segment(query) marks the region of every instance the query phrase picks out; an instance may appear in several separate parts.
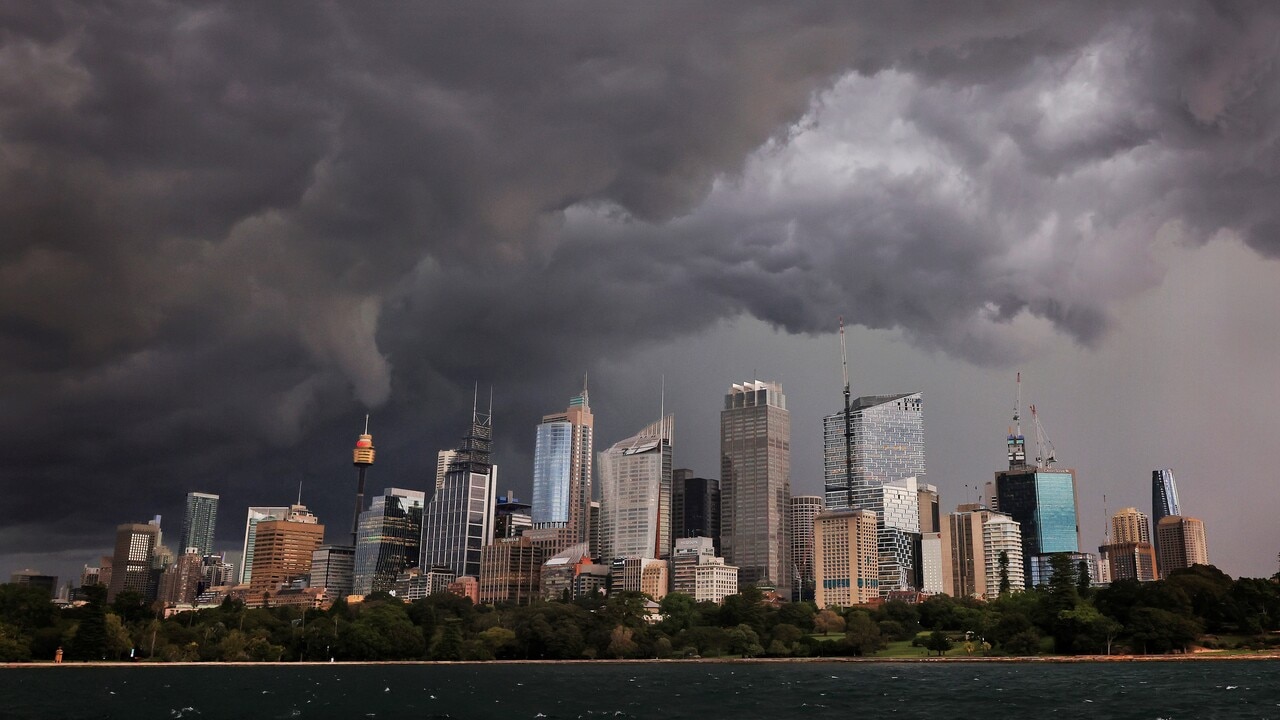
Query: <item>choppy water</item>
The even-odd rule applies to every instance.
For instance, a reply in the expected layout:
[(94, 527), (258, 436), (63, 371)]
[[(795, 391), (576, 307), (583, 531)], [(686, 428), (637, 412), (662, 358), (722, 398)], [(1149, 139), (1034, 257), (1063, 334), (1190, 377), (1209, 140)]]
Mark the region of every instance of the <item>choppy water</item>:
[(734, 718), (1001, 718), (1131, 718), (1186, 720), (1201, 718), (1280, 718), (1280, 661), (1191, 661), (1187, 662), (1055, 664), (1043, 663), (798, 663), (780, 664), (652, 663), (410, 665), (319, 665), (95, 667), (65, 666), (0, 670), (0, 718), (416, 718), (501, 718), (505, 720), (575, 718)]

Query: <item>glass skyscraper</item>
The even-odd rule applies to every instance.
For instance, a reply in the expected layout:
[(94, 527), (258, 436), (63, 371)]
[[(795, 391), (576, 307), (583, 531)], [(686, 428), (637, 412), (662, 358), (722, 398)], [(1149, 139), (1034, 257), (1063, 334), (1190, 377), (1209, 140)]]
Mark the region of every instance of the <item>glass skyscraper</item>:
[(185, 554), (188, 548), (198, 548), (200, 556), (212, 554), (213, 549), (219, 499), (219, 495), (196, 492), (188, 492), (186, 499), (186, 504), (182, 534), (182, 545), (177, 552)]
[(581, 394), (572, 398), (566, 412), (544, 416), (537, 428), (534, 454), (532, 515), (534, 526), (540, 528), (570, 528), (569, 539), (575, 544), (588, 541), (590, 534), (587, 509), (592, 493), (593, 417), (585, 387)]
[(860, 508), (876, 512), (878, 525), (879, 565), (879, 590), (882, 594), (910, 587), (916, 582), (920, 537), (918, 483), (925, 475), (922, 393), (859, 397), (850, 407), (851, 447), (846, 446), (845, 413), (841, 411), (824, 417), (824, 466), (825, 502), (828, 509)]
[(359, 515), (353, 582), (353, 594), (364, 595), (393, 589), (398, 575), (419, 563), (423, 508), (425, 497), (424, 492), (387, 487), (381, 496), (373, 498), (369, 508)]
[(492, 422), (490, 414), (480, 414), (473, 407), (473, 418), (470, 432), (451, 459), (443, 480), (425, 507), (423, 513), (420, 567), (446, 566), (458, 576), (479, 577), (482, 547), (493, 542), (497, 468), (491, 461)]
[(790, 474), (790, 417), (781, 385), (775, 382), (754, 381), (733, 385), (726, 396), (721, 416), (721, 550), (727, 564), (738, 567), (739, 584), (773, 587), (784, 597), (789, 597), (791, 585)]
[(1152, 539), (1155, 552), (1158, 558), (1160, 551), (1157, 529), (1161, 520), (1165, 517), (1182, 515), (1176, 482), (1172, 470), (1167, 468), (1154, 470), (1152, 474)]
[(599, 454), (601, 489), (601, 556), (608, 560), (620, 558), (666, 558), (670, 555), (673, 416), (668, 415)]
[(721, 516), (719, 482), (713, 478), (696, 478), (689, 469), (678, 469), (673, 471), (672, 510), (672, 526), (673, 542), (678, 539), (703, 537), (711, 539), (717, 556), (720, 552)]
[(987, 487), (988, 501), (991, 508), (1011, 517), (1020, 524), (1022, 536), (1024, 575), (1032, 584), (1042, 576), (1036, 564), (1037, 557), (1057, 553), (1080, 553), (1075, 470), (1020, 466), (996, 473), (994, 481)]

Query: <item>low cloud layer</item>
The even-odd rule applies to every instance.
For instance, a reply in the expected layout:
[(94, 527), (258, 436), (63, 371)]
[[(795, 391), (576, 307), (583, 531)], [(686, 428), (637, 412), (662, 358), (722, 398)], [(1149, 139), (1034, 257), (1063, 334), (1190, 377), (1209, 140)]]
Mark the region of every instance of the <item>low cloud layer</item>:
[[(829, 333), (836, 315), (872, 328), (897, 328), (921, 348), (988, 365), (1028, 360), (1060, 334), (1088, 347), (1106, 342), (1112, 306), (1160, 282), (1159, 245), (1234, 235), (1267, 259), (1280, 255), (1278, 11), (1267, 3), (1041, 3), (691, 4), (602, 8), (594, 4), (457, 6), (141, 3), (100, 7), (51, 2), (0, 10), (0, 424), (9, 439), (0, 525), (38, 528), (72, 519), (84, 533), (56, 539), (61, 548), (77, 547), (196, 488), (222, 492), (238, 508), (264, 477), (311, 478), (341, 464), (352, 416), (379, 407), (389, 446), (418, 447), (402, 473), (424, 472), (430, 448), (456, 433), (474, 381), (498, 383), (513, 427), (563, 404), (563, 382), (596, 364), (748, 314), (793, 333)], [(30, 552), (51, 536), (37, 530), (0, 535), (0, 553)]]

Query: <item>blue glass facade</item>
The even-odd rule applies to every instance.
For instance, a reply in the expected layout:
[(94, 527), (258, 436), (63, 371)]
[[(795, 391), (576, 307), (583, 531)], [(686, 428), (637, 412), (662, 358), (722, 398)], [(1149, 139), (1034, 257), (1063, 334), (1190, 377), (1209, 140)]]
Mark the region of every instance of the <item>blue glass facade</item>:
[(1033, 579), (1037, 576), (1033, 561), (1036, 556), (1062, 552), (1079, 553), (1079, 534), (1074, 471), (1045, 469), (1028, 467), (995, 473), (993, 509), (1009, 516), (1021, 525), (1024, 569), (1024, 576)]
[(534, 455), (533, 480), (533, 503), (532, 514), (535, 527), (550, 524), (568, 525), (570, 511), (573, 426), (569, 421), (543, 422), (537, 428)]

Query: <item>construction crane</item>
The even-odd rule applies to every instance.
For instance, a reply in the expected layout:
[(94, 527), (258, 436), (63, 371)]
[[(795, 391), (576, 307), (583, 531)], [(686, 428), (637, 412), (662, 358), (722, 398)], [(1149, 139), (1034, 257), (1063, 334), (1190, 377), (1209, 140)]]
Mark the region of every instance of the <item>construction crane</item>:
[(1030, 409), (1036, 433), (1037, 452), (1036, 463), (1036, 467), (1043, 467), (1047, 468), (1052, 467), (1056, 460), (1054, 448), (1052, 443), (1048, 438), (1039, 419), (1035, 405), (1031, 404)]
[(842, 370), (844, 407), (845, 445), (846, 507), (853, 508), (852, 449), (851, 402), (850, 384), (848, 370), (846, 343), (843, 319), (842, 315), (839, 319), (839, 330)]

